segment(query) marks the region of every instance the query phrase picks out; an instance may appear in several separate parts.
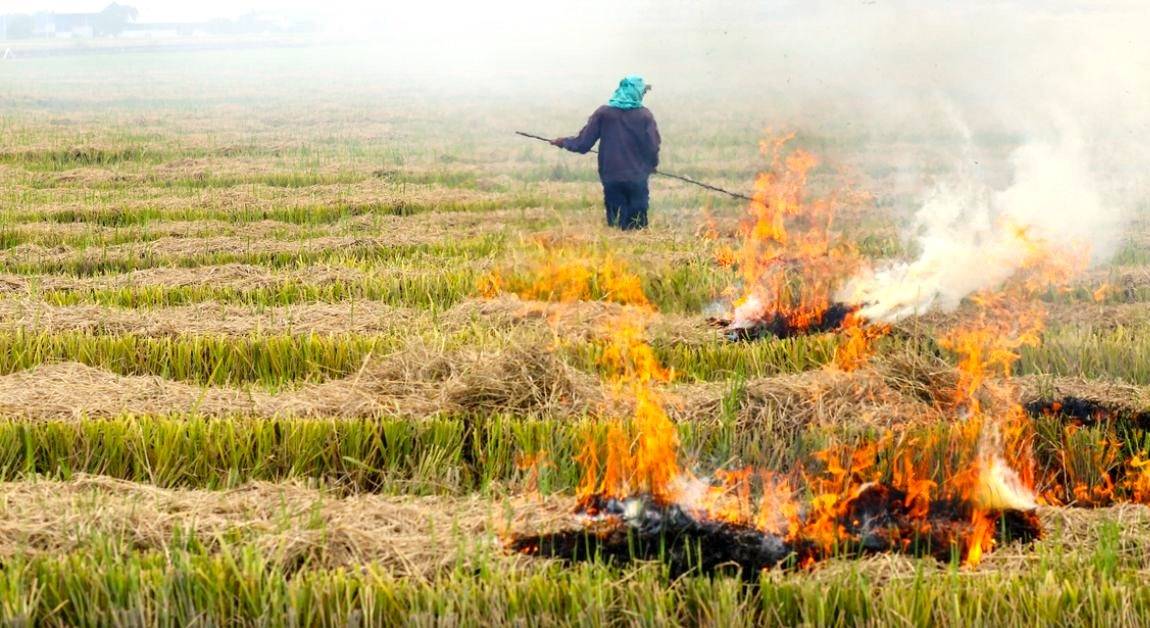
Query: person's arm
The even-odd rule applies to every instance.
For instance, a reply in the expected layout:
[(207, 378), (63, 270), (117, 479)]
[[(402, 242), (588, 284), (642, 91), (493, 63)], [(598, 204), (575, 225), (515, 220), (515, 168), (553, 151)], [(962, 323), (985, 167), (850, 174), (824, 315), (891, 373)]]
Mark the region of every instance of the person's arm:
[(659, 164), (659, 154), (661, 142), (661, 137), (659, 133), (655, 119), (651, 115), (647, 129), (647, 137), (649, 144), (649, 153), (651, 157), (651, 170), (655, 171)]
[(584, 154), (588, 152), (600, 138), (600, 112), (597, 110), (589, 119), (587, 123), (577, 136), (557, 139), (552, 142), (555, 145), (570, 151)]

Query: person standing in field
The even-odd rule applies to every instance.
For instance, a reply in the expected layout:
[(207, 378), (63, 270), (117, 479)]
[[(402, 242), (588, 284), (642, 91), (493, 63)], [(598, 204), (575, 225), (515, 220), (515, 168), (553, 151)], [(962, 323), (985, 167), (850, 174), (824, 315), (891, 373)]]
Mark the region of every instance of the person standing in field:
[(624, 230), (644, 229), (648, 223), (649, 190), (648, 179), (657, 167), (661, 140), (654, 117), (642, 103), (643, 97), (651, 88), (642, 77), (631, 75), (623, 79), (607, 104), (597, 109), (577, 136), (551, 140), (553, 145), (578, 153), (586, 153), (599, 141), (598, 170), (603, 187), (607, 224)]

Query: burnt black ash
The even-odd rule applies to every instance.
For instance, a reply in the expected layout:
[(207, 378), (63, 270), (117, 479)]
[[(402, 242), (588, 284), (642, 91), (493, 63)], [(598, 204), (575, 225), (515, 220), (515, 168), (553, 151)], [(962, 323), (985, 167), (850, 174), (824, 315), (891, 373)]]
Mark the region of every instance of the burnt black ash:
[(1125, 425), (1141, 430), (1150, 430), (1150, 410), (1136, 411), (1127, 408), (1123, 408), (1094, 399), (1068, 395), (1056, 399), (1046, 398), (1033, 400), (1024, 404), (1025, 411), (1032, 417), (1060, 417), (1068, 422), (1088, 427), (1099, 425)]
[[(636, 561), (660, 561), (666, 564), (673, 577), (688, 573), (738, 573), (746, 581), (756, 581), (763, 569), (795, 567), (835, 556), (848, 557), (887, 552), (933, 557), (946, 563), (961, 554), (961, 542), (972, 534), (972, 515), (969, 504), (956, 500), (931, 501), (925, 518), (912, 516), (904, 492), (879, 483), (865, 488), (845, 506), (845, 514), (835, 523), (847, 532), (848, 542), (828, 552), (808, 540), (796, 541), (745, 525), (697, 517), (678, 505), (661, 504), (644, 496), (625, 500), (595, 499), (581, 511), (590, 517), (583, 527), (538, 535), (520, 536), (510, 543), (511, 550), (535, 556), (560, 559), (571, 562), (597, 560), (620, 564)], [(1033, 512), (1009, 511), (992, 513), (998, 542), (1029, 542), (1041, 536), (1040, 522)]]
[(761, 319), (744, 324), (727, 319), (713, 318), (708, 319), (709, 323), (722, 329), (727, 339), (733, 342), (758, 340), (766, 338), (788, 338), (836, 331), (841, 328), (847, 317), (858, 309), (857, 306), (840, 303), (834, 303), (821, 313), (819, 317), (805, 325), (797, 325), (783, 313), (777, 312), (770, 313)]
[[(931, 556), (943, 563), (954, 559), (962, 540), (972, 536), (972, 507), (970, 503), (959, 499), (940, 499), (929, 501), (925, 517), (914, 516), (908, 506), (906, 492), (881, 484), (870, 484), (849, 502), (842, 524), (847, 533), (856, 540), (855, 554), (894, 552), (918, 556)], [(1041, 537), (1041, 523), (1032, 511), (1007, 510), (990, 513), (996, 532), (996, 540), (1001, 543), (1012, 542), (1028, 543)]]
[(760, 571), (777, 566), (793, 556), (793, 552), (783, 538), (747, 526), (696, 518), (677, 505), (659, 505), (641, 497), (624, 501), (610, 500), (587, 527), (540, 535), (519, 537), (512, 542), (510, 549), (531, 555), (575, 561), (602, 560), (618, 564), (634, 561), (660, 561), (666, 563), (673, 577), (696, 571), (704, 573), (736, 572), (748, 579), (757, 578)]

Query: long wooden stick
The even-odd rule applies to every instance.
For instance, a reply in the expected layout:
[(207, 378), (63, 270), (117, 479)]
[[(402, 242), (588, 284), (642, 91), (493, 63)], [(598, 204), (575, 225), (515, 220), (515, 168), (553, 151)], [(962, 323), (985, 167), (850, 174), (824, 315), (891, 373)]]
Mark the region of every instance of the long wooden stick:
[[(683, 176), (666, 172), (655, 170), (653, 174), (675, 179), (736, 198), (748, 201), (753, 201), (754, 199), (746, 195), (724, 189), (699, 181)], [(544, 137), (520, 131), (514, 131), (517, 135), (550, 143), (552, 140)], [(588, 152), (594, 153), (598, 153), (593, 149)]]

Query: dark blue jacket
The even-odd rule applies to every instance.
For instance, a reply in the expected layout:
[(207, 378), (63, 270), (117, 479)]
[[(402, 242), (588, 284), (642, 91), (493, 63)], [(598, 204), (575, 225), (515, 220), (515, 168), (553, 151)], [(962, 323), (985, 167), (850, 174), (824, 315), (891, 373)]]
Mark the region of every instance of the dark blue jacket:
[(598, 163), (600, 179), (605, 182), (634, 181), (646, 180), (659, 164), (660, 137), (654, 117), (647, 108), (621, 109), (605, 105), (597, 109), (577, 136), (562, 139), (562, 148), (579, 153), (587, 153), (598, 141), (599, 145)]

